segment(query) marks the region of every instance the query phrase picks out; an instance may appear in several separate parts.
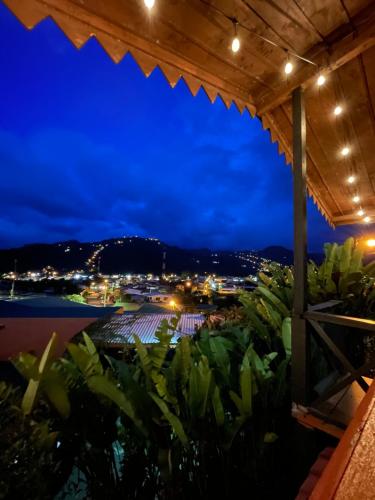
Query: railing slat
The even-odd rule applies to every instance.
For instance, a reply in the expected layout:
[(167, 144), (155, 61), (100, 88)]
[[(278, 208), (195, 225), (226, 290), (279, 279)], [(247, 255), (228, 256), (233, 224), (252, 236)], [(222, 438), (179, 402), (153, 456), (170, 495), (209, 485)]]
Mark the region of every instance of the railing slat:
[(338, 315), (316, 311), (311, 310), (304, 313), (305, 319), (326, 323), (339, 325), (348, 327), (353, 328), (362, 329), (375, 334), (375, 321), (372, 320), (353, 317)]

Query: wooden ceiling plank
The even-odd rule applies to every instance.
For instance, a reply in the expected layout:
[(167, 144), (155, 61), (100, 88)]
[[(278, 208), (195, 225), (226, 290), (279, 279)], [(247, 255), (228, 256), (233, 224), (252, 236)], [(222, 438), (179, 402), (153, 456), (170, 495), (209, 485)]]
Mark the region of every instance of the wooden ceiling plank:
[(5, 5), (9, 8), (24, 26), (28, 29), (32, 29), (40, 22), (48, 16), (48, 10), (44, 9), (42, 5), (35, 1), (31, 0), (4, 0)]
[(137, 59), (141, 54), (145, 54), (138, 62), (144, 68), (145, 73), (149, 73), (151, 69), (150, 64), (146, 65), (144, 60), (149, 58), (146, 56), (153, 57), (158, 63), (166, 63), (179, 69), (183, 75), (189, 74), (200, 80), (203, 86), (207, 85), (216, 88), (218, 92), (223, 91), (228, 94), (234, 99), (238, 98), (243, 101), (252, 109), (254, 108), (249, 92), (229, 80), (223, 79), (219, 73), (213, 73), (208, 71), (203, 67), (199, 67), (193, 61), (187, 60), (182, 56), (165, 49), (151, 40), (145, 39), (140, 35), (111, 22), (89, 11), (80, 4), (76, 4), (73, 0), (36, 0), (37, 2), (47, 6), (52, 15), (56, 11), (64, 14), (70, 18), (79, 19), (82, 23), (87, 24), (95, 35), (102, 33), (106, 34), (128, 46)]
[[(328, 58), (326, 48), (320, 43), (304, 55), (311, 59), (320, 66), (329, 68), (329, 71), (334, 71), (363, 52), (375, 45), (375, 9), (371, 8), (370, 11), (361, 12), (353, 21), (357, 27), (357, 34), (346, 36), (337, 40), (331, 45)], [(302, 65), (300, 70), (282, 86), (282, 88), (277, 92), (263, 96), (256, 102), (257, 108), (257, 113), (260, 115), (264, 114), (278, 106), (288, 99), (294, 89), (300, 86), (305, 87), (313, 83), (316, 78), (317, 71), (316, 67), (306, 63)]]

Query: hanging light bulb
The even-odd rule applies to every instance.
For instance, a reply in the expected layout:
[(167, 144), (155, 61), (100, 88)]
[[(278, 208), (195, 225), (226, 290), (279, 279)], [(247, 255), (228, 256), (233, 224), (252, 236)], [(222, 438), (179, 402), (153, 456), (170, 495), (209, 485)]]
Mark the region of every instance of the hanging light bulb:
[(353, 175), (350, 175), (347, 180), (348, 183), (351, 184), (355, 183), (356, 179), (357, 178)]
[(363, 217), (365, 213), (363, 209), (359, 209), (361, 210), (358, 210), (357, 215), (361, 217), (362, 215)]
[(292, 73), (293, 69), (293, 64), (288, 60), (285, 65), (284, 67), (284, 71), (287, 75), (291, 73)]
[(326, 77), (324, 75), (320, 74), (317, 80), (317, 85), (320, 86), (324, 85), (324, 84), (326, 81)]
[(366, 223), (369, 223), (371, 220), (369, 216), (365, 216), (367, 217), (364, 217), (363, 221)]
[(232, 41), (232, 43), (231, 48), (234, 53), (238, 52), (240, 48), (240, 41), (238, 37), (234, 37)]
[(154, 7), (155, 3), (155, 0), (144, 0), (144, 3), (146, 7), (150, 10)]
[(334, 115), (338, 116), (339, 115), (341, 114), (343, 110), (341, 106), (339, 105), (337, 105), (334, 109)]
[(237, 53), (239, 51), (240, 47), (240, 41), (237, 34), (237, 26), (238, 22), (235, 20), (233, 21), (234, 29), (234, 37), (232, 41), (231, 48), (233, 53)]
[(352, 199), (354, 203), (359, 203), (360, 201), (360, 197), (357, 195), (352, 198), (354, 199)]
[(348, 156), (350, 152), (349, 146), (348, 148), (347, 146), (345, 147), (341, 150), (341, 155), (344, 156)]

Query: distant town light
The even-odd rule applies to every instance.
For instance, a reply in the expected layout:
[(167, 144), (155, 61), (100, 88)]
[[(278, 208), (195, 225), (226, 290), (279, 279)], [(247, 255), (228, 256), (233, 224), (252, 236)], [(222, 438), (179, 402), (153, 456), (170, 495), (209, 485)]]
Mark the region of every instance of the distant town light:
[(342, 113), (343, 109), (340, 105), (337, 105), (334, 109), (334, 115), (338, 116), (339, 115)]

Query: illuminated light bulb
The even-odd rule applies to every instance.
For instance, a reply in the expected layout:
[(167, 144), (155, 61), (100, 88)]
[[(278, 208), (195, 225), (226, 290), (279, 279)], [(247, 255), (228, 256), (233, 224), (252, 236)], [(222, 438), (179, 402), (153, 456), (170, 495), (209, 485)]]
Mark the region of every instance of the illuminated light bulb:
[(359, 203), (360, 201), (360, 197), (357, 195), (353, 197), (353, 202), (355, 203)]
[(144, 0), (144, 3), (146, 7), (150, 10), (154, 7), (155, 3), (155, 0)]
[(363, 209), (359, 209), (361, 210), (358, 210), (357, 215), (360, 216), (364, 216), (365, 213)]
[(369, 223), (371, 219), (369, 218), (371, 217), (368, 216), (364, 217), (363, 221), (366, 223)]
[(347, 181), (349, 184), (353, 184), (356, 180), (356, 177), (352, 175), (348, 177)]
[(366, 242), (367, 246), (371, 248), (374, 248), (375, 246), (375, 239), (368, 239)]
[(324, 85), (324, 84), (326, 81), (326, 79), (324, 75), (320, 75), (317, 80), (317, 85), (320, 86)]
[(231, 48), (234, 53), (238, 52), (240, 48), (240, 41), (238, 37), (236, 36), (237, 37), (233, 38)]
[(341, 114), (343, 110), (341, 106), (339, 105), (335, 107), (334, 110), (334, 115), (338, 116), (339, 115)]
[(289, 60), (285, 65), (284, 70), (285, 74), (290, 74), (293, 70), (293, 65)]
[(344, 156), (345, 156), (349, 155), (350, 151), (349, 147), (344, 147), (341, 151), (341, 155)]

